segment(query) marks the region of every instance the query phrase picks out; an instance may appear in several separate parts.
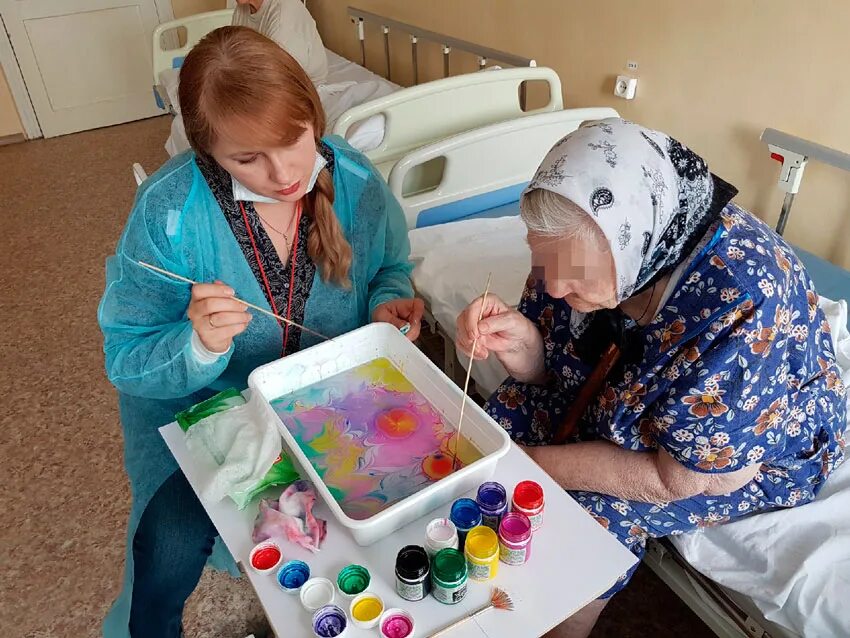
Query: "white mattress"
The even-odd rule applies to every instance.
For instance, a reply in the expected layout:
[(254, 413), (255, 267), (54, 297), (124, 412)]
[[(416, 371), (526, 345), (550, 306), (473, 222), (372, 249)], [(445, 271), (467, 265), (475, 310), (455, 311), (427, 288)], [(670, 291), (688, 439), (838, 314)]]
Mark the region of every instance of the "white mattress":
[[(326, 82), (317, 88), (326, 114), (326, 131), (332, 130), (337, 119), (348, 109), (368, 101), (385, 96), (399, 89), (399, 86), (344, 58), (326, 49), (328, 60), (328, 77)], [(160, 82), (176, 114), (166, 146), (169, 155), (173, 156), (190, 148), (180, 114), (178, 94), (179, 80), (179, 69), (168, 69), (160, 72)], [(376, 148), (383, 139), (385, 124), (383, 115), (375, 115), (352, 126), (346, 134), (346, 139), (356, 148), (364, 152)]]
[[(525, 240), (526, 228), (517, 215), (492, 219), (474, 219), (412, 230), (409, 234), (411, 245), (411, 258), (415, 266), (412, 278), (418, 294), (428, 302), (432, 314), (450, 338), (454, 339), (456, 332), (456, 317), (471, 301), (483, 293), (488, 275), (492, 271), (491, 291), (510, 305), (517, 305), (530, 269), (530, 251)], [(486, 397), (508, 376), (500, 363), (492, 357), (486, 361), (474, 363), (472, 375), (480, 394)], [(460, 360), (465, 367), (468, 361)]]
[[(801, 636), (850, 636), (850, 609), (844, 607), (850, 598), (850, 462), (843, 463), (830, 478), (816, 501), (803, 507), (757, 515), (723, 526), (677, 537), (672, 541), (687, 560), (708, 577), (751, 600), (767, 619)], [(413, 281), (418, 293), (429, 303), (433, 315), (452, 339), (456, 334), (455, 318), (470, 301), (482, 293), (489, 272), (493, 273), (491, 290), (509, 303), (517, 303), (530, 267), (530, 254), (525, 239), (525, 227), (517, 216), (495, 219), (478, 219), (413, 230), (410, 235), (414, 264)], [(846, 386), (850, 387), (850, 335), (847, 331), (847, 303), (820, 300), (830, 322)], [(507, 375), (495, 359), (473, 365), (473, 377), (485, 396), (493, 391)]]

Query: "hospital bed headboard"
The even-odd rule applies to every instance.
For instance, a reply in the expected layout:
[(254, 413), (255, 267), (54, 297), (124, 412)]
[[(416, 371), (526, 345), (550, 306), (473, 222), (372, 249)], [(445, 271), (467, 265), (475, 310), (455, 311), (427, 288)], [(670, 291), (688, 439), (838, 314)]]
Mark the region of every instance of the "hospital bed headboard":
[[(153, 32), (153, 83), (156, 87), (160, 81), (160, 73), (167, 69), (178, 68), (189, 51), (208, 33), (220, 27), (230, 25), (233, 13), (233, 9), (216, 10), (174, 20), (160, 24)], [(164, 34), (179, 28), (186, 28), (186, 39), (182, 46), (165, 49)]]
[[(490, 209), (516, 202), (545, 155), (557, 141), (576, 129), (585, 121), (620, 116), (614, 109), (601, 107), (563, 110), (515, 119), (471, 130), (422, 147), (408, 154), (395, 165), (389, 176), (390, 189), (400, 202), (407, 218), (409, 228), (423, 227), (457, 220)], [(439, 158), (445, 158), (443, 174), (438, 186), (428, 192), (406, 193), (405, 179), (418, 167)]]
[[(344, 137), (352, 124), (380, 114), (385, 117), (385, 133), (381, 144), (366, 155), (376, 164), (398, 159), (408, 152), (424, 144), (480, 126), (544, 112), (559, 111), (563, 108), (561, 84), (558, 75), (552, 69), (539, 67), (527, 67), (479, 72), (435, 80), (425, 84), (402, 89), (376, 101), (366, 103), (348, 110), (337, 120), (333, 133)], [(542, 107), (525, 112), (520, 103), (520, 89), (527, 81), (544, 81), (549, 87), (549, 102)], [(439, 112), (451, 104), (451, 117), (439, 118)]]

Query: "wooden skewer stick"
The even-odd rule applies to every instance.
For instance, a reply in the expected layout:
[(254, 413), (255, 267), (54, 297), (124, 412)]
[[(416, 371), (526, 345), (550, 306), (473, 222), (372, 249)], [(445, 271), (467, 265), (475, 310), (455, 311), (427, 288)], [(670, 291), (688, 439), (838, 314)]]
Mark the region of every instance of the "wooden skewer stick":
[[(233, 299), (261, 313), (265, 314), (285, 323), (326, 340), (332, 340), (331, 338), (265, 309), (234, 296)], [(152, 271), (192, 285), (197, 285), (197, 282), (180, 275), (141, 261), (136, 261), (137, 264)]]
[[(463, 420), (468, 392), (468, 387), (471, 375), (472, 367), (474, 360), (474, 354), (480, 334), (474, 338), (468, 367), (463, 389), (463, 395), (460, 408), (460, 413), (456, 433), (455, 453), (452, 462), (452, 469), (456, 469), (460, 440), (461, 428)], [(478, 323), (482, 320), (484, 310), (491, 283), (492, 273), (489, 273), (482, 300), (482, 304), (479, 312)]]

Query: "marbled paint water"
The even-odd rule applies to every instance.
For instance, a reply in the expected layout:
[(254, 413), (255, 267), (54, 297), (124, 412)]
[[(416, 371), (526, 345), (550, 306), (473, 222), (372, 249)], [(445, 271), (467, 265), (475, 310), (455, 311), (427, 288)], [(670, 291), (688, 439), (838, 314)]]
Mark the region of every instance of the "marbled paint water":
[[(380, 358), (274, 400), (272, 405), (348, 516), (358, 520), (366, 519), (451, 473), (456, 438), (454, 428), (445, 423), (441, 415), (430, 403), (388, 359)], [(458, 452), (458, 468), (481, 458), (481, 453), (462, 437)]]

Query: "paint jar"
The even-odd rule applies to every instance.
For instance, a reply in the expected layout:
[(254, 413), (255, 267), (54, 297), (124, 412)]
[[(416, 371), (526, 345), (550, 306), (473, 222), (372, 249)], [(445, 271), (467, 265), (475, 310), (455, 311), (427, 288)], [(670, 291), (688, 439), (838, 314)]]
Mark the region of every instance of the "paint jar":
[(352, 601), (350, 607), (350, 615), (352, 623), (356, 628), (369, 629), (376, 627), (380, 618), (384, 611), (384, 604), (381, 598), (370, 592), (365, 592), (356, 596)]
[(310, 569), (308, 565), (302, 561), (296, 560), (292, 560), (285, 563), (279, 570), (277, 574), (277, 581), (282, 590), (287, 593), (294, 594), (299, 593), (302, 586), (309, 580), (310, 574)]
[(329, 605), (334, 601), (335, 591), (333, 583), (329, 580), (325, 578), (316, 577), (308, 580), (302, 585), (300, 593), (300, 599), (303, 606), (309, 611), (315, 611), (325, 606)]
[(396, 590), (399, 596), (408, 601), (420, 601), (429, 593), (430, 578), (430, 561), (424, 548), (416, 545), (409, 545), (401, 549), (398, 554), (395, 567), (396, 581)]
[(467, 533), (474, 527), (481, 525), (482, 517), (480, 509), (474, 500), (467, 498), (462, 498), (455, 501), (452, 506), (450, 515), (450, 519), (457, 529), (459, 541), (459, 550), (463, 551)]
[(315, 636), (319, 638), (336, 638), (344, 635), (347, 629), (348, 621), (346, 614), (342, 609), (335, 605), (326, 605), (317, 610), (313, 617), (313, 631)]
[(431, 560), (441, 549), (450, 548), (457, 549), (459, 545), (458, 533), (455, 525), (447, 518), (439, 518), (431, 521), (426, 528), (426, 535), (425, 550)]
[(461, 552), (455, 549), (448, 548), (440, 551), (434, 557), (432, 567), (432, 595), (440, 602), (446, 604), (455, 604), (463, 600), (467, 592), (468, 575), (467, 560)]
[(415, 625), (414, 620), (411, 614), (401, 609), (393, 608), (388, 610), (381, 616), (379, 624), (380, 630), (380, 634), (382, 638), (414, 638)]
[(512, 512), (505, 515), (502, 520), (499, 528), (500, 560), (509, 565), (522, 565), (527, 562), (531, 554), (532, 529), (530, 519), (525, 515), (518, 512)]
[(478, 581), (486, 581), (495, 577), (498, 571), (499, 559), (499, 541), (497, 533), (488, 527), (481, 525), (470, 530), (467, 536), (465, 547), (465, 554), (467, 561), (469, 578)]
[(253, 569), (258, 572), (263, 573), (269, 572), (278, 567), (283, 557), (282, 552), (278, 544), (271, 540), (267, 540), (256, 545), (251, 551), (249, 557), (249, 561)]
[(485, 482), (478, 489), (476, 501), (481, 511), (482, 517), (482, 524), (498, 532), (499, 526), (502, 516), (506, 513), (508, 505), (507, 500), (507, 494), (504, 486), (497, 482)]
[(532, 532), (537, 531), (543, 525), (544, 501), (544, 496), (542, 488), (538, 483), (531, 481), (523, 481), (516, 485), (513, 495), (512, 502), (512, 511), (521, 513), (527, 516), (531, 522)]
[(353, 564), (343, 568), (338, 575), (337, 584), (340, 592), (347, 597), (353, 597), (365, 591), (369, 586), (371, 579), (369, 571), (363, 566)]

